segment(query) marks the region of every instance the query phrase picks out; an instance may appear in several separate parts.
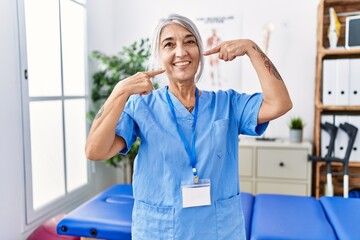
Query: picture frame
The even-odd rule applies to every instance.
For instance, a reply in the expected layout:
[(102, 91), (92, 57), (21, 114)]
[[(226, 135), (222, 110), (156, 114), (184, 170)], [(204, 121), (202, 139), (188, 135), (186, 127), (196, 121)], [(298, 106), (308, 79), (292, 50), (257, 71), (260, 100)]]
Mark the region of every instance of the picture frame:
[(348, 49), (360, 49), (360, 15), (356, 15), (358, 16), (350, 16), (346, 18), (346, 23), (345, 42), (345, 48)]

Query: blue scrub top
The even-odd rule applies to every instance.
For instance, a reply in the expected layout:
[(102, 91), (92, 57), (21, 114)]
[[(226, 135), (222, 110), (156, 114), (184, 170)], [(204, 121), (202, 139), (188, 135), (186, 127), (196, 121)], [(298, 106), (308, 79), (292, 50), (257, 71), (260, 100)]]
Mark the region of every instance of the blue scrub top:
[[(166, 98), (166, 88), (162, 87), (148, 95), (133, 95), (128, 100), (116, 128), (116, 134), (124, 138), (128, 147), (120, 152), (126, 155), (136, 138), (140, 136), (141, 142), (138, 154), (134, 164), (133, 191), (135, 200), (133, 212), (132, 233), (132, 240), (145, 239), (169, 240), (204, 239), (208, 240), (223, 239), (245, 239), (245, 226), (240, 196), (238, 168), (238, 135), (243, 134), (257, 136), (264, 132), (269, 123), (257, 125), (257, 117), (263, 98), (262, 94), (240, 94), (233, 90), (221, 91), (202, 91), (198, 103), (198, 119), (195, 131), (196, 137), (195, 147), (197, 160), (197, 170), (200, 179), (211, 179), (211, 205), (198, 207), (182, 208), (182, 197), (181, 186), (182, 182), (193, 183), (193, 176), (191, 163), (179, 134)], [(174, 105), (178, 123), (189, 144), (191, 144), (193, 116), (171, 92), (168, 92)]]

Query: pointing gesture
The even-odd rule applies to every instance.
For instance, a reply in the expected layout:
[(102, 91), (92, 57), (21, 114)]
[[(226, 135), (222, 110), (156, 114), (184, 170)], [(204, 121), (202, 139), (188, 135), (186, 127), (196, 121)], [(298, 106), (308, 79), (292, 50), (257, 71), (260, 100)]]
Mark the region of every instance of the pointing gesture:
[(135, 94), (141, 94), (139, 95), (149, 94), (154, 88), (153, 89), (153, 84), (151, 80), (154, 76), (161, 74), (165, 72), (166, 71), (162, 69), (158, 69), (158, 70), (139, 72), (121, 81), (115, 86), (114, 91), (121, 90), (121, 91), (125, 91), (129, 96)]
[(151, 78), (157, 75), (161, 74), (165, 72), (166, 71), (162, 69), (159, 69), (155, 70), (145, 72), (142, 73), (144, 73), (150, 77)]
[(219, 59), (221, 59), (225, 61), (231, 61), (235, 59), (236, 57), (245, 55), (247, 51), (248, 48), (251, 47), (250, 41), (242, 39), (237, 40), (225, 41), (219, 45), (203, 53), (204, 56), (208, 56), (214, 54), (218, 54)]
[(86, 145), (86, 153), (89, 158), (93, 160), (101, 160), (110, 158), (126, 147), (126, 143), (123, 138), (115, 135), (116, 126), (125, 107), (125, 105), (131, 95), (136, 94), (149, 94), (153, 89), (151, 78), (165, 72), (165, 70), (159, 69), (159, 70), (139, 72), (118, 82), (100, 110), (92, 124)]

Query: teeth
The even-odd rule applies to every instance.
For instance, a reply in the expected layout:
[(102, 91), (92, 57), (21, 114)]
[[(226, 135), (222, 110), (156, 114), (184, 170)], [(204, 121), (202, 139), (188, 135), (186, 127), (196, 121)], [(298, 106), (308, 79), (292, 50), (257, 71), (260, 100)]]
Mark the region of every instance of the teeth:
[(188, 62), (182, 62), (174, 63), (175, 66), (182, 66), (190, 64), (189, 60)]

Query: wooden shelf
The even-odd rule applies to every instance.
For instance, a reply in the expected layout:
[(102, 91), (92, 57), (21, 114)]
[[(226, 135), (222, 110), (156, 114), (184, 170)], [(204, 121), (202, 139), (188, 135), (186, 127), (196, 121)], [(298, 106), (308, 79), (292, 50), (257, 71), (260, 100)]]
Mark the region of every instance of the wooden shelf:
[(328, 0), (325, 2), (325, 6), (340, 5), (345, 5), (349, 4), (360, 3), (360, 0)]
[(322, 47), (318, 50), (318, 54), (322, 56), (323, 58), (329, 56), (329, 57), (333, 56), (337, 58), (339, 57), (343, 57), (360, 56), (360, 49), (347, 49), (343, 48), (335, 49), (326, 49)]
[[(324, 186), (326, 182), (326, 166), (324, 162), (316, 163), (315, 174), (315, 178), (317, 179), (315, 187), (315, 197), (318, 198), (324, 195)], [(342, 163), (331, 163), (332, 167), (334, 191), (334, 196), (343, 196), (343, 167)], [(356, 189), (360, 189), (360, 162), (349, 162), (349, 190)]]
[[(315, 109), (314, 132), (314, 154), (319, 157), (321, 153), (320, 125), (322, 115), (360, 115), (360, 106), (330, 106), (322, 104), (322, 88), (323, 82), (322, 78), (323, 64), (324, 59), (360, 58), (360, 49), (345, 49), (345, 40), (346, 18), (349, 16), (360, 15), (360, 0), (321, 0), (318, 7), (317, 47), (315, 90)], [(339, 20), (341, 24), (340, 34), (338, 42), (338, 48), (334, 49), (329, 49), (329, 42), (327, 36), (330, 20), (329, 12), (330, 7), (334, 8)], [(323, 174), (325, 170), (320, 168), (325, 167), (325, 163), (316, 163), (314, 180), (315, 178), (315, 196), (317, 197), (321, 196), (324, 188), (325, 175)], [(356, 174), (350, 177), (350, 186), (355, 186), (360, 188), (360, 177), (353, 177), (360, 173), (360, 162), (356, 163), (351, 163), (351, 171)], [(342, 168), (342, 164), (335, 163), (334, 166), (336, 171)], [(342, 195), (341, 188), (337, 187), (335, 190), (338, 195)], [(335, 178), (335, 182), (339, 181), (338, 176)]]
[(345, 46), (346, 19), (348, 16), (352, 16), (359, 15), (360, 11), (359, 4), (360, 6), (360, 0), (343, 0), (345, 1), (337, 0), (322, 0), (320, 3), (318, 21), (322, 24), (318, 28), (318, 35), (320, 33), (322, 45), (325, 49), (329, 47), (329, 42), (327, 36), (328, 28), (330, 23), (329, 10), (330, 7), (333, 7), (336, 13), (341, 24), (340, 34), (338, 42), (338, 46)]
[(316, 106), (319, 110), (326, 112), (332, 111), (337, 112), (344, 112), (344, 111), (352, 113), (360, 113), (360, 106), (327, 106), (320, 104)]

